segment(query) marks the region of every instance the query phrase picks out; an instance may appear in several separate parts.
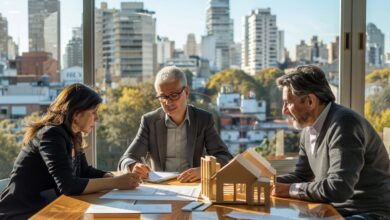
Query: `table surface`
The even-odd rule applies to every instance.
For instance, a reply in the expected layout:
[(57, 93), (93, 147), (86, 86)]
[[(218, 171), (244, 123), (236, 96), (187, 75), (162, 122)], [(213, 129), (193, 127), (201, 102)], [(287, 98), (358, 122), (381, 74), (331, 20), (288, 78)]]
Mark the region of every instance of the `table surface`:
[[(229, 219), (224, 216), (232, 211), (237, 211), (268, 215), (275, 219), (288, 218), (292, 219), (305, 218), (320, 218), (343, 219), (341, 215), (329, 204), (307, 202), (288, 198), (271, 197), (271, 203), (270, 207), (261, 206), (257, 206), (225, 204), (214, 204), (205, 211), (216, 211), (219, 219)], [(84, 213), (91, 204), (103, 204), (113, 200), (98, 198), (105, 193), (103, 192), (79, 196), (68, 196), (62, 195), (54, 201), (34, 215), (31, 219), (84, 219)], [(180, 209), (191, 201), (147, 201), (137, 200), (137, 204), (172, 204), (172, 213), (166, 214), (142, 214), (141, 217), (148, 219), (191, 219), (191, 212), (184, 212)], [(164, 184), (173, 185), (195, 185), (193, 184), (184, 184), (176, 181), (172, 181)], [(121, 200), (125, 202), (127, 200)]]

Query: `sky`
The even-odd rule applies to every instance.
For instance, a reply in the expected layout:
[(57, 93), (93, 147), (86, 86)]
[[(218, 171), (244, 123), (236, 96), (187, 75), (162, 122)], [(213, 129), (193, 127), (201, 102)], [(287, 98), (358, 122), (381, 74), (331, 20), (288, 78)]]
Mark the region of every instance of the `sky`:
[[(241, 42), (241, 37), (242, 25), (241, 21), (243, 16), (250, 14), (251, 10), (258, 8), (271, 8), (271, 13), (277, 15), (277, 22), (278, 30), (285, 30), (285, 47), (290, 51), (290, 55), (294, 57), (295, 51), (295, 46), (302, 40), (309, 42), (312, 35), (318, 35), (319, 39), (327, 43), (334, 40), (335, 36), (338, 35), (340, 27), (339, 23), (340, 17), (340, 0), (234, 0), (230, 0), (230, 12), (234, 22), (234, 38), (236, 42)], [(144, 0), (144, 7), (149, 10), (154, 11), (157, 22), (157, 34), (161, 36), (165, 36), (176, 42), (176, 48), (182, 48), (186, 40), (187, 34), (194, 33), (199, 44), (202, 35), (206, 34), (206, 11), (208, 0)], [(20, 52), (24, 52), (28, 50), (28, 20), (27, 6), (28, 0), (0, 0), (0, 13), (8, 19), (9, 33), (20, 46)], [(64, 52), (65, 46), (71, 37), (72, 27), (80, 26), (82, 21), (82, 0), (61, 0), (61, 51)], [(386, 51), (390, 52), (390, 25), (387, 12), (390, 8), (390, 0), (367, 0), (367, 22), (373, 22), (385, 33), (386, 41)], [(119, 8), (121, 0), (106, 0), (109, 8)], [(101, 0), (96, 0), (96, 7), (100, 7)]]

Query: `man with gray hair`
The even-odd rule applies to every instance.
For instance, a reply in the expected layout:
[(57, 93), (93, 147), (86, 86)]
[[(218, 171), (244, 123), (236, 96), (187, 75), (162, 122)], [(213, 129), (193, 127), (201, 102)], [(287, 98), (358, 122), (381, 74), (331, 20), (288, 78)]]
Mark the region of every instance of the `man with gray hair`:
[[(189, 94), (189, 90), (185, 74), (177, 67), (170, 66), (162, 68), (157, 74), (154, 85), (157, 94), (156, 98), (160, 101), (161, 107), (142, 116), (140, 127), (136, 136), (120, 160), (118, 166), (121, 171), (137, 173), (142, 178), (147, 178), (150, 169), (157, 171), (176, 171), (182, 173), (178, 176), (178, 180), (182, 182), (193, 182), (200, 179), (200, 159), (205, 153), (216, 157), (217, 161), (223, 166), (232, 158), (225, 145), (219, 136), (215, 128), (213, 118), (211, 114), (203, 110), (187, 104)], [(148, 155), (152, 166), (147, 166), (144, 161)]]
[(310, 201), (331, 203), (347, 219), (387, 219), (390, 215), (390, 165), (389, 156), (380, 137), (370, 124), (365, 118), (351, 110), (335, 103), (335, 98), (322, 70), (316, 66), (306, 65), (298, 67), (289, 73), (277, 79), (277, 85), (283, 89), (283, 114), (288, 115), (296, 128), (302, 129), (301, 137), (299, 145), (299, 159), (296, 165), (295, 171), (289, 174), (277, 177), (273, 190), (273, 195), (284, 197), (290, 197)]

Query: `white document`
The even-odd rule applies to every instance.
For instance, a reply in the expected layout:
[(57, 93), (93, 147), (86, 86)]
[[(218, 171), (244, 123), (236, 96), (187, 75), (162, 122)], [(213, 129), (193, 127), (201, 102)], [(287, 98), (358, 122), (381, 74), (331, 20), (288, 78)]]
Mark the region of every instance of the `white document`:
[(158, 183), (162, 182), (175, 178), (180, 174), (176, 172), (162, 172), (150, 171), (149, 174), (149, 178), (145, 181), (150, 182)]
[(218, 219), (218, 217), (217, 212), (213, 211), (208, 211), (204, 212), (192, 212), (192, 220), (214, 220)]
[(236, 219), (255, 220), (288, 220), (297, 219), (297, 217), (295, 218), (290, 218), (282, 216), (277, 215), (273, 215), (258, 213), (249, 213), (243, 212), (233, 211), (228, 214), (224, 215), (230, 218)]
[(163, 185), (145, 185), (143, 184), (133, 190), (113, 190), (107, 193), (99, 198), (106, 199), (116, 199), (139, 200), (176, 200), (180, 201), (197, 200), (199, 196), (201, 189), (200, 185), (194, 186), (185, 186)]
[(119, 214), (130, 213), (170, 213), (172, 212), (172, 208), (171, 204), (137, 204), (135, 205), (120, 201), (116, 201), (111, 203), (95, 205), (91, 205), (86, 211), (85, 213), (88, 214), (116, 214), (121, 213)]

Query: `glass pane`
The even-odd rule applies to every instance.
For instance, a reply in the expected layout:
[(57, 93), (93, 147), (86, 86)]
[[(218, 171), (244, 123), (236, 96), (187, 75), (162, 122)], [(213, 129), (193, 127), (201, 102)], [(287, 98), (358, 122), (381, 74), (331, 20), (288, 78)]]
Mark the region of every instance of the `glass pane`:
[(383, 0), (369, 0), (367, 1), (366, 52), (366, 67), (365, 90), (365, 115), (374, 127), (378, 133), (382, 135), (386, 146), (390, 154), (390, 49), (390, 25), (383, 19), (387, 17), (387, 12), (386, 8), (390, 7), (390, 2)]
[(49, 0), (1, 0), (0, 5), (0, 144), (0, 179), (8, 177), (14, 161), (22, 146), (22, 141), (27, 123), (37, 119), (41, 115), (46, 112), (47, 108), (64, 86), (76, 82), (83, 82), (82, 59), (82, 18), (82, 1), (73, 0), (69, 1)]
[(164, 66), (176, 65), (186, 71), (191, 88), (189, 102), (213, 113), (219, 133), (233, 155), (255, 146), (265, 155), (275, 159), (297, 155), (299, 131), (288, 124), (281, 112), (282, 104), (280, 91), (276, 88), (275, 79), (289, 69), (302, 64), (314, 64), (320, 66), (325, 72), (337, 96), (338, 85), (339, 31), (339, 0), (322, 1), (318, 0), (302, 0), (294, 1), (294, 8), (298, 8), (299, 12), (291, 10), (291, 6), (282, 0), (249, 1), (244, 4), (238, 0), (181, 1), (177, 0), (161, 1), (146, 0), (141, 2), (130, 3), (118, 0), (105, 2), (97, 0), (95, 18), (95, 56), (97, 85), (105, 96), (105, 102), (97, 135), (97, 159), (99, 168), (116, 170), (119, 159), (136, 135), (142, 115), (160, 106), (154, 99), (153, 77)]

